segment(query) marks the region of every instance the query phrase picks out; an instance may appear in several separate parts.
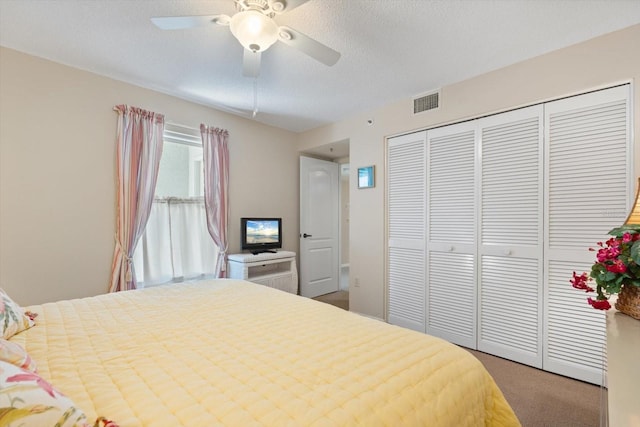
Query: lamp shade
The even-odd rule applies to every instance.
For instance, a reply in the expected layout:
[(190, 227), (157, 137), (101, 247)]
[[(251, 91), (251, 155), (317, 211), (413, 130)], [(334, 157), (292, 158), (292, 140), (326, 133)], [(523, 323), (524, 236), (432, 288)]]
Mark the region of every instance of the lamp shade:
[(278, 40), (278, 26), (272, 19), (258, 11), (252, 10), (249, 10), (237, 13), (232, 17), (230, 24), (230, 29), (232, 33), (245, 48), (253, 52), (260, 52), (265, 50)]
[(640, 177), (638, 180), (638, 188), (637, 186), (635, 201), (631, 211), (628, 216), (624, 224), (625, 225), (640, 225)]

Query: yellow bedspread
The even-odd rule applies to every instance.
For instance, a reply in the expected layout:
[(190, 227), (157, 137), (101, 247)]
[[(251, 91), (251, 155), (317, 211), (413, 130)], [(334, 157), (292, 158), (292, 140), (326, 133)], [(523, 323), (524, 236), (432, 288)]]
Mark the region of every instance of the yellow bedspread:
[(11, 339), (24, 345), (37, 364), (39, 373), (70, 398), (91, 417), (106, 416), (122, 426), (188, 427), (225, 425), (235, 427), (258, 426), (516, 426), (520, 425), (497, 386), (478, 360), (464, 350), (436, 338), (349, 313), (338, 308), (259, 285), (237, 280), (219, 280), (165, 286), (27, 307), (38, 314), (36, 326)]

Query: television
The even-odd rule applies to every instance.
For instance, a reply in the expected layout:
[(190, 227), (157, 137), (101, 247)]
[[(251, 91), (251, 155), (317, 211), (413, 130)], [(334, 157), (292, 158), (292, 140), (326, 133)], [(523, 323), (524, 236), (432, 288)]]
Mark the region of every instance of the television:
[(277, 252), (274, 250), (282, 247), (282, 218), (241, 218), (241, 244), (242, 250), (247, 250), (254, 254), (266, 252)]

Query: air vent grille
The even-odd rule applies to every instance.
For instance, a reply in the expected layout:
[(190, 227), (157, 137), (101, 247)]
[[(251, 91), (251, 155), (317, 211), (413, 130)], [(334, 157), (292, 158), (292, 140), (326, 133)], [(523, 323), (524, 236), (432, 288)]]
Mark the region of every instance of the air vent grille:
[(416, 114), (426, 111), (436, 109), (439, 107), (439, 98), (440, 92), (436, 92), (420, 96), (413, 99), (413, 113)]

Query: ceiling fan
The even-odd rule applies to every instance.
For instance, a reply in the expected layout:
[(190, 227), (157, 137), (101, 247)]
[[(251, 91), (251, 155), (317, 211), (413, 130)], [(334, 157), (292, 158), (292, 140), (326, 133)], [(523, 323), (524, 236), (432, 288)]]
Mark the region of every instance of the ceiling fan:
[(158, 28), (165, 30), (184, 29), (208, 25), (213, 23), (230, 27), (231, 32), (244, 48), (243, 65), (243, 75), (249, 77), (257, 77), (260, 72), (261, 53), (266, 50), (278, 40), (297, 49), (320, 62), (328, 66), (334, 65), (340, 57), (340, 53), (298, 31), (286, 26), (280, 26), (275, 22), (274, 17), (289, 11), (305, 3), (310, 0), (233, 0), (238, 11), (233, 16), (223, 15), (155, 17), (150, 19)]

